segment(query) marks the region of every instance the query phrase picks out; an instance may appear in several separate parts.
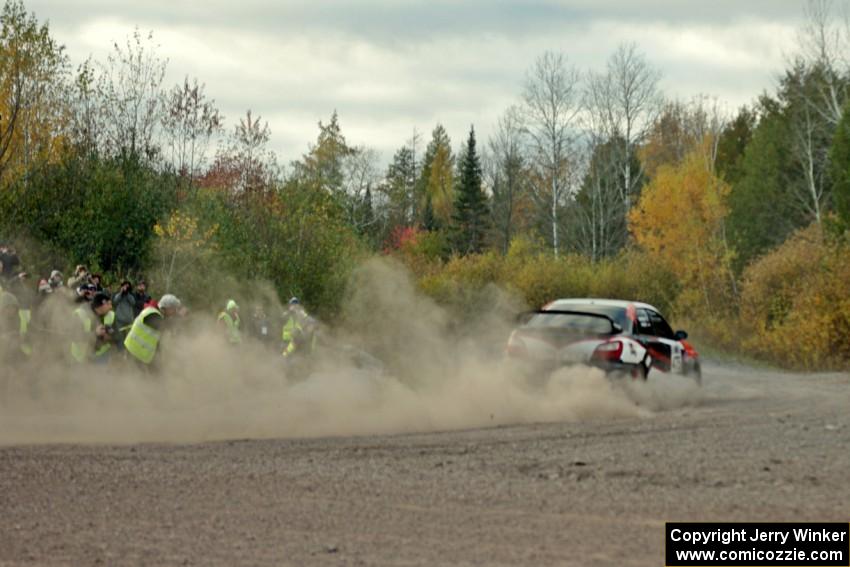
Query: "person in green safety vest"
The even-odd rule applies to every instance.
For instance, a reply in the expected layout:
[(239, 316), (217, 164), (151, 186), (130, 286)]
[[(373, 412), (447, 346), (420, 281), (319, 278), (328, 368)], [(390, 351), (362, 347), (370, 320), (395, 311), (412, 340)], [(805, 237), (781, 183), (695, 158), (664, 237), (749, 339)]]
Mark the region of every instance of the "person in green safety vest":
[(97, 292), (92, 300), (92, 308), (99, 320), (99, 324), (96, 328), (95, 332), (97, 339), (95, 345), (95, 349), (93, 362), (100, 363), (107, 363), (114, 352), (119, 339), (119, 334), (116, 327), (116, 315), (112, 304), (111, 297), (108, 292)]
[(130, 358), (146, 371), (156, 371), (160, 341), (162, 333), (165, 329), (167, 320), (186, 313), (179, 298), (171, 294), (165, 294), (156, 305), (146, 306), (135, 319), (124, 341), (124, 347)]
[(31, 357), (33, 352), (29, 332), (29, 328), (32, 318), (32, 309), (18, 309), (19, 321), (19, 330), (20, 350), (27, 358)]
[(28, 320), (25, 324), (25, 318), (22, 314), (18, 300), (13, 294), (3, 291), (0, 295), (0, 367), (25, 360), (27, 350)]
[(91, 303), (81, 302), (75, 310), (74, 315), (79, 321), (70, 346), (70, 352), (72, 360), (78, 363), (94, 362), (99, 363), (104, 363), (108, 362), (115, 338), (114, 317), (111, 300), (108, 294), (98, 292), (93, 295)]
[(29, 275), (25, 272), (20, 272), (17, 276), (8, 282), (9, 286), (7, 291), (17, 297), (18, 303), (19, 333), (20, 339), (20, 351), (27, 357), (32, 356), (32, 350), (31, 337), (29, 331), (32, 320), (32, 309), (35, 302), (36, 294), (35, 287), (30, 285)]
[(283, 350), (282, 355), (289, 358), (297, 352), (304, 352), (306, 347), (310, 341), (305, 325), (309, 318), (298, 298), (294, 297), (289, 300), (287, 317), (283, 325), (282, 334)]
[(227, 303), (225, 310), (218, 315), (218, 324), (223, 327), (224, 332), (228, 341), (232, 345), (238, 345), (242, 343), (241, 326), (241, 320), (239, 314), (239, 307), (235, 300), (230, 299)]

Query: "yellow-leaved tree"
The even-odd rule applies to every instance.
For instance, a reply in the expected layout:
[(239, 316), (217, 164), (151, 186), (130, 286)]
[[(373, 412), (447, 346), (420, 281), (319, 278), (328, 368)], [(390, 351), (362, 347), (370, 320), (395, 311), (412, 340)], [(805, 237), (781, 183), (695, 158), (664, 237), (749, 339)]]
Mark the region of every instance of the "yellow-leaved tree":
[(676, 306), (684, 312), (715, 316), (732, 306), (734, 280), (730, 268), (732, 254), (727, 247), (724, 235), (724, 220), (727, 213), (726, 199), (730, 190), (729, 185), (715, 175), (707, 164), (702, 151), (692, 151), (680, 164), (660, 166), (649, 184), (644, 188), (638, 204), (630, 211), (628, 220), (631, 232), (638, 244), (652, 257), (674, 273), (683, 287)]
[(40, 23), (33, 14), (28, 13), (22, 1), (11, 0), (4, 3), (0, 12), (0, 176), (20, 177), (35, 164), (59, 160), (65, 139), (63, 134), (68, 118), (68, 107), (65, 97), (65, 80), (68, 74), (69, 64), (63, 48), (52, 36), (47, 23)]
[(850, 278), (850, 242), (843, 238), (830, 235), (821, 224), (815, 222), (810, 226), (796, 232), (781, 245), (763, 256), (748, 267), (743, 274), (741, 297), (741, 327), (746, 330), (747, 337), (743, 344), (746, 350), (787, 367), (811, 370), (830, 368), (843, 369), (850, 367), (850, 294), (846, 285)]
[[(172, 292), (178, 280), (183, 280), (190, 267), (200, 270), (202, 263), (213, 253), (212, 239), (218, 230), (217, 224), (207, 228), (200, 227), (198, 219), (190, 214), (175, 209), (164, 224), (159, 223), (154, 226), (154, 231), (157, 237), (155, 245), (158, 259), (159, 274), (166, 293)], [(191, 287), (198, 282), (181, 282), (181, 288)]]

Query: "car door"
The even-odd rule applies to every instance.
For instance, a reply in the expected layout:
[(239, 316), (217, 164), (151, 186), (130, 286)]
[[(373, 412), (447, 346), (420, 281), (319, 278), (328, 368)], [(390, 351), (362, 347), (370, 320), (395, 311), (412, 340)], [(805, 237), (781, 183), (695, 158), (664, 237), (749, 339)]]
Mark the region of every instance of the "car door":
[(636, 314), (636, 327), (635, 332), (641, 341), (648, 349), (651, 357), (653, 366), (664, 372), (680, 372), (682, 367), (682, 351), (681, 346), (674, 338), (674, 333), (669, 325), (660, 314), (653, 310), (644, 308), (638, 308)]
[(657, 312), (651, 309), (647, 309), (647, 314), (653, 330), (654, 343), (654, 350), (662, 354), (660, 359), (666, 366), (666, 370), (679, 373), (683, 372), (684, 349), (680, 341), (675, 338), (675, 334), (671, 327), (663, 317)]

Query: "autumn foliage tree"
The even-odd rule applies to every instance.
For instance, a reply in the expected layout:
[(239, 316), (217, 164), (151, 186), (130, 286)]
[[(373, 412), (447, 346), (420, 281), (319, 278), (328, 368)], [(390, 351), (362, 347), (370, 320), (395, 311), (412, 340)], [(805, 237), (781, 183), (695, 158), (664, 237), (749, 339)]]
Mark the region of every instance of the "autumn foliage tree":
[(420, 188), (418, 192), (425, 201), (419, 208), (422, 212), (422, 222), (426, 229), (431, 230), (442, 227), (449, 223), (451, 218), (454, 196), (454, 171), (455, 157), (452, 152), (450, 138), (442, 125), (438, 124), (432, 132), (432, 138), (427, 147), (422, 168), (422, 173), (418, 181)]
[(637, 243), (651, 256), (659, 261), (679, 277), (683, 287), (679, 300), (682, 309), (697, 309), (709, 315), (717, 314), (728, 298), (731, 254), (727, 250), (722, 225), (727, 212), (726, 199), (731, 188), (707, 168), (702, 152), (694, 150), (678, 165), (666, 165), (659, 167), (654, 178), (645, 188), (638, 204), (629, 214), (630, 229)]
[(11, 172), (13, 177), (26, 173), (29, 168), (46, 161), (57, 162), (62, 138), (61, 133), (67, 107), (63, 102), (64, 82), (68, 72), (68, 60), (63, 48), (50, 34), (48, 24), (40, 24), (34, 14), (28, 14), (22, 2), (13, 1), (5, 3), (0, 14), (0, 174)]
[(847, 282), (850, 277), (850, 243), (841, 238), (833, 238), (816, 222), (807, 228), (797, 231), (780, 246), (762, 257), (747, 268), (743, 275), (740, 324), (746, 333), (743, 345), (747, 351), (792, 368), (811, 370), (822, 368), (843, 368), (850, 359), (850, 299), (847, 292)]
[(158, 277), (166, 293), (174, 289), (173, 285), (177, 279), (189, 269), (195, 267), (197, 263), (212, 252), (210, 244), (212, 238), (218, 229), (217, 225), (205, 227), (199, 226), (198, 218), (183, 211), (174, 210), (166, 221), (156, 224), (153, 229), (157, 238), (156, 242), (157, 254), (159, 258)]

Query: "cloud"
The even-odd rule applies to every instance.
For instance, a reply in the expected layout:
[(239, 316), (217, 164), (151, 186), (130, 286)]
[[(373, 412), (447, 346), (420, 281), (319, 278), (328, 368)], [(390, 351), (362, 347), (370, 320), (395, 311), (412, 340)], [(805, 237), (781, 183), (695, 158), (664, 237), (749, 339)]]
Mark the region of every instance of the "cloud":
[(519, 98), (525, 71), (544, 50), (562, 50), (579, 69), (600, 69), (620, 41), (635, 41), (662, 74), (665, 93), (685, 99), (701, 93), (714, 95), (734, 108), (771, 89), (793, 45), (803, 6), (797, 1), (757, 0), (745, 3), (723, 0), (707, 3), (655, 0), (637, 2), (604, 0), (540, 1), (471, 0), (466, 2), (373, 0), (356, 2), (308, 1), (267, 2), (244, 1), (114, 3), (104, 0), (78, 0), (73, 11), (56, 1), (38, 0), (27, 4), (42, 19), (50, 19), (53, 34), (66, 45), (73, 61), (80, 62), (90, 54), (102, 60), (115, 40), (121, 41), (136, 27), (153, 30), (162, 55), (169, 58), (168, 83), (178, 83), (186, 74), (207, 84), (206, 93), (217, 101), (231, 126), (249, 108), (270, 122), (273, 146), (284, 162), (299, 157), (318, 133), (316, 124), (338, 109), (344, 133), (350, 142), (376, 147), (386, 159), (417, 129), (427, 135), (438, 121), (445, 125), (457, 146), (473, 122), (484, 140), (504, 109)]

